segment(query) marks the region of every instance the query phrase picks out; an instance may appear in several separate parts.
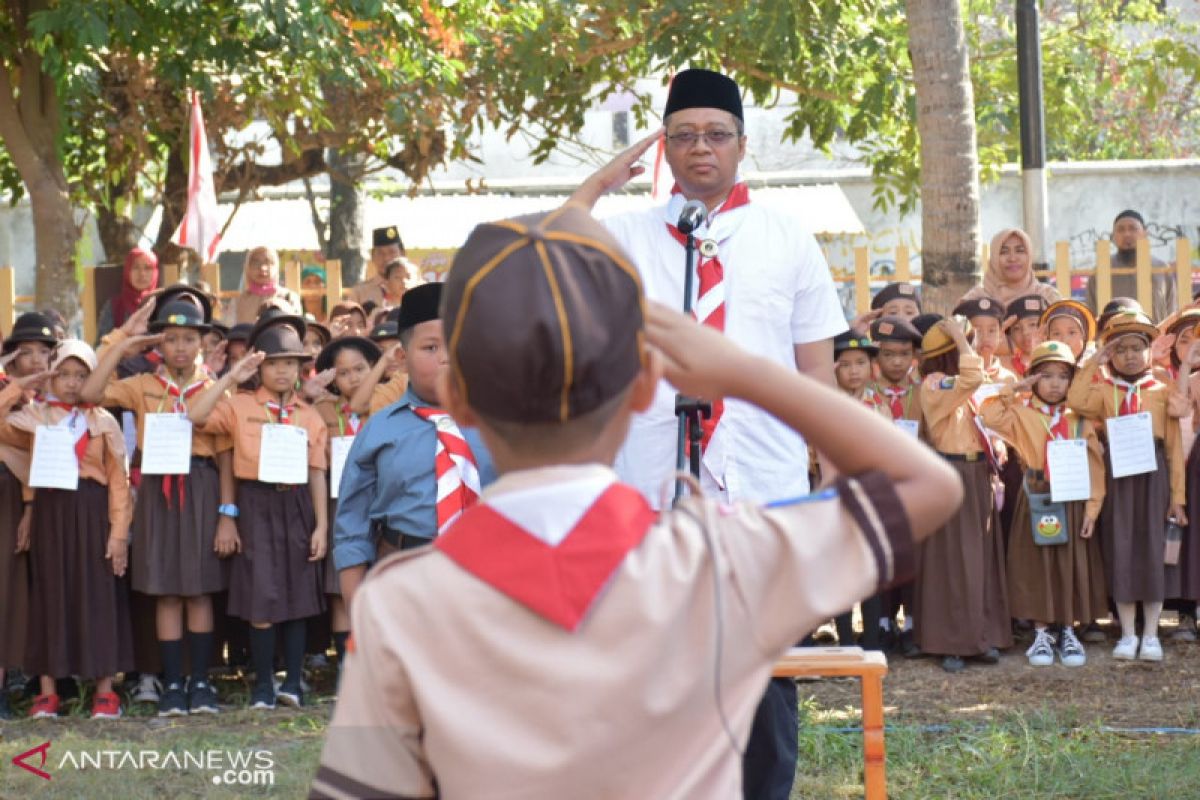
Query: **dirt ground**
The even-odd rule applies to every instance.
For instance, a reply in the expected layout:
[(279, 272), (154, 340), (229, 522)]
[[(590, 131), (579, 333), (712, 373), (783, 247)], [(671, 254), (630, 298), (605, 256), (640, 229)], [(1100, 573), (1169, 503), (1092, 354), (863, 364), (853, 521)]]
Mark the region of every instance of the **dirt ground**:
[[(1200, 728), (1200, 643), (1171, 642), (1174, 620), (1164, 621), (1160, 634), (1165, 653), (1161, 663), (1115, 661), (1110, 655), (1118, 637), (1115, 626), (1105, 626), (1110, 637), (1106, 644), (1085, 644), (1089, 660), (1083, 667), (1067, 668), (1057, 662), (1051, 667), (1030, 667), (1024, 655), (1032, 636), (1023, 636), (995, 666), (971, 663), (963, 673), (949, 674), (941, 670), (939, 659), (889, 656), (889, 673), (884, 682), (885, 713), (889, 724), (918, 725), (991, 720), (1015, 712), (1032, 715), (1049, 711), (1083, 725), (1096, 724), (1122, 728), (1165, 727)], [(800, 698), (812, 698), (824, 722), (858, 724), (860, 703), (859, 688), (856, 679), (831, 679), (800, 683)]]

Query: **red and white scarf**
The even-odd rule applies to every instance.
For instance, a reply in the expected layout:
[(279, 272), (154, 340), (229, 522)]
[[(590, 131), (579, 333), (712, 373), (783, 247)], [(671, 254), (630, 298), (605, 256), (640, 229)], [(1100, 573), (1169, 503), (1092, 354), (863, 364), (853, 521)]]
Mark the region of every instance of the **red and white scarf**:
[(440, 409), (414, 406), (412, 410), (419, 417), (433, 424), (437, 435), (437, 448), (435, 454), (437, 528), (439, 536), (468, 509), (475, 504), (482, 490), (476, 459), (460, 429), (449, 414)]

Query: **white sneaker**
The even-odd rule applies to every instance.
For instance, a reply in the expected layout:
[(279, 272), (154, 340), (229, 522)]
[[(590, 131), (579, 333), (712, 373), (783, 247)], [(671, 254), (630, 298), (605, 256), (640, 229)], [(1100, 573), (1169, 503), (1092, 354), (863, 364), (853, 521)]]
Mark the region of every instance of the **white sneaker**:
[(1036, 631), (1034, 642), (1026, 652), (1029, 664), (1033, 666), (1050, 666), (1054, 664), (1055, 639), (1046, 629)]
[(1158, 638), (1144, 637), (1142, 640), (1138, 659), (1144, 661), (1159, 662), (1163, 660), (1163, 651)]
[(1067, 667), (1078, 667), (1086, 664), (1086, 651), (1075, 634), (1073, 628), (1066, 627), (1062, 630), (1059, 654), (1063, 665)]
[(133, 697), (134, 702), (154, 703), (157, 704), (160, 699), (161, 685), (157, 678), (152, 674), (142, 674)]
[(1137, 636), (1127, 636), (1121, 638), (1112, 651), (1112, 658), (1119, 660), (1133, 660), (1137, 658), (1139, 640)]

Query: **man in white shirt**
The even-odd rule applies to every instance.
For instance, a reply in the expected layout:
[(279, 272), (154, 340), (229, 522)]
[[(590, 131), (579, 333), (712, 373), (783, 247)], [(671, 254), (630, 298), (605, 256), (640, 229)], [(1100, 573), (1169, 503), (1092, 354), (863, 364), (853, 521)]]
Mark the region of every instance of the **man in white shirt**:
[[(694, 234), (698, 247), (693, 303), (697, 319), (722, 330), (744, 348), (834, 385), (832, 338), (848, 328), (827, 265), (814, 237), (796, 219), (753, 202), (737, 171), (747, 147), (740, 91), (732, 78), (707, 70), (689, 69), (675, 75), (664, 112), (665, 156), (677, 184), (666, 206), (623, 215), (604, 221), (638, 267), (648, 298), (682, 308), (685, 273), (685, 238), (675, 226), (686, 201), (698, 198), (709, 212)], [(808, 494), (808, 450), (802, 438), (764, 411), (737, 401), (712, 398), (714, 411), (703, 438), (701, 483), (706, 492), (728, 501), (775, 502)], [(744, 763), (746, 798), (788, 798), (795, 771), (797, 714), (794, 683), (774, 680), (756, 716)], [(663, 382), (649, 411), (635, 419), (615, 466), (622, 479), (638, 488), (656, 508), (669, 497), (675, 468), (678, 422), (674, 409), (675, 389)], [(591, 208), (603, 193), (619, 188), (644, 169), (636, 162), (664, 132), (659, 131), (622, 153), (581, 185), (571, 199)]]

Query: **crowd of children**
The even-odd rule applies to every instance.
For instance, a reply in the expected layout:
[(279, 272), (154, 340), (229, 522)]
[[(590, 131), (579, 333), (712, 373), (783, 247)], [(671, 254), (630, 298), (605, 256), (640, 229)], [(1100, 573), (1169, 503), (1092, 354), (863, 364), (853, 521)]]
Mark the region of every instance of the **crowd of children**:
[[(362, 468), (355, 446), (372, 412), (393, 404), (413, 412), (407, 427), (422, 456), (388, 464), (371, 486), (371, 499), (385, 498), (378, 510), (351, 504), (341, 538), (395, 544), (394, 528), (427, 542), (456, 501), (460, 512), (472, 498), (463, 492), (444, 499), (443, 438), (457, 430), (438, 406), (434, 376), (444, 363), (439, 312), (440, 284), (418, 285), (393, 227), (376, 231), (374, 241), (389, 261), (377, 265), (380, 299), (337, 304), (324, 322), (300, 311), (300, 297), (277, 284), (278, 258), (267, 248), (252, 249), (246, 260), (246, 289), (223, 307), (201, 288), (182, 284), (157, 289), (157, 263), (141, 250), (126, 260), (122, 294), (105, 308), (106, 327), (97, 350), (81, 340), (65, 338), (59, 322), (43, 312), (22, 314), (3, 343), (0, 401), (0, 619), (0, 719), (13, 716), (10, 695), (23, 688), (32, 717), (56, 717), (69, 697), (89, 701), (93, 718), (114, 718), (123, 712), (113, 681), (123, 674), (130, 701), (155, 703), (158, 716), (219, 713), (221, 699), (210, 677), (214, 665), (238, 666), (251, 676), (249, 707), (303, 706), (307, 687), (302, 672), (306, 654), (322, 658), (331, 641), (341, 664), (350, 620), (333, 554), (341, 473), (346, 463)], [(470, 460), (464, 484), (477, 495), (493, 472), (480, 442), (449, 446), (447, 458)], [(416, 488), (421, 492), (397, 518), (388, 505)], [(431, 523), (419, 528), (406, 525), (405, 513)]]
[[(43, 313), (24, 313), (3, 342), (4, 385), (0, 392), (0, 683), (0, 717), (10, 717), (9, 690), (24, 676), (31, 717), (54, 716), (85, 680), (95, 718), (122, 714), (113, 679), (140, 677), (130, 699), (155, 702), (159, 716), (218, 713), (221, 702), (209, 674), (216, 663), (236, 663), (252, 676), (250, 707), (305, 704), (304, 658), (333, 644), (341, 667), (350, 626), (348, 607), (369, 565), (388, 552), (426, 545), (469, 508), (497, 473), (476, 430), (460, 429), (441, 406), (447, 349), (439, 315), (441, 284), (400, 286), (412, 268), (391, 257), (371, 284), (382, 303), (344, 301), (319, 321), (277, 283), (275, 254), (258, 247), (246, 259), (247, 288), (224, 309), (198, 287), (155, 288), (157, 265), (141, 251), (126, 261), (126, 288), (105, 317), (113, 322), (97, 349), (64, 337), (57, 321)], [(863, 647), (939, 657), (947, 672), (961, 671), (969, 661), (994, 664), (1021, 634), (1031, 639), (1026, 655), (1033, 666), (1085, 664), (1085, 642), (1104, 638), (1095, 621), (1113, 615), (1120, 627), (1114, 658), (1161, 661), (1158, 626), (1164, 606), (1179, 614), (1178, 638), (1194, 638), (1200, 572), (1200, 457), (1191, 457), (1192, 417), (1200, 402), (1190, 374), (1200, 355), (1200, 307), (1174, 314), (1156, 327), (1130, 298), (1114, 299), (1097, 319), (1086, 305), (1034, 286), (969, 292), (948, 318), (923, 313), (916, 287), (899, 282), (886, 286), (834, 346), (837, 385), (870, 411), (939, 453), (963, 484), (965, 499), (957, 513), (917, 551), (916, 579), (874, 595), (859, 606)], [(391, 256), (399, 238), (393, 228), (376, 231), (376, 245)], [(856, 638), (849, 609), (836, 620), (839, 641)]]
[[(964, 484), (965, 500), (957, 515), (921, 547), (917, 576), (906, 594), (861, 603), (862, 646), (938, 656), (947, 672), (963, 671), (968, 661), (991, 663), (1023, 633), (1033, 639), (1025, 653), (1031, 666), (1083, 665), (1087, 656), (1083, 641), (1106, 641), (1095, 621), (1113, 615), (1121, 631), (1111, 654), (1115, 659), (1163, 660), (1158, 624), (1165, 602), (1179, 614), (1175, 638), (1194, 642), (1196, 601), (1200, 600), (1200, 516), (1195, 509), (1200, 463), (1189, 457), (1197, 398), (1190, 371), (1200, 356), (1196, 338), (1200, 309), (1188, 308), (1154, 325), (1134, 300), (1117, 297), (1097, 319), (1086, 305), (1073, 299), (1052, 300), (1034, 286), (1005, 303), (978, 289), (969, 293), (947, 318), (922, 313), (915, 288), (907, 284), (888, 284), (834, 345), (838, 387), (922, 439), (954, 467)], [(902, 605), (904, 630), (916, 630), (910, 642), (889, 636)], [(839, 641), (853, 640), (847, 614), (837, 624)]]

